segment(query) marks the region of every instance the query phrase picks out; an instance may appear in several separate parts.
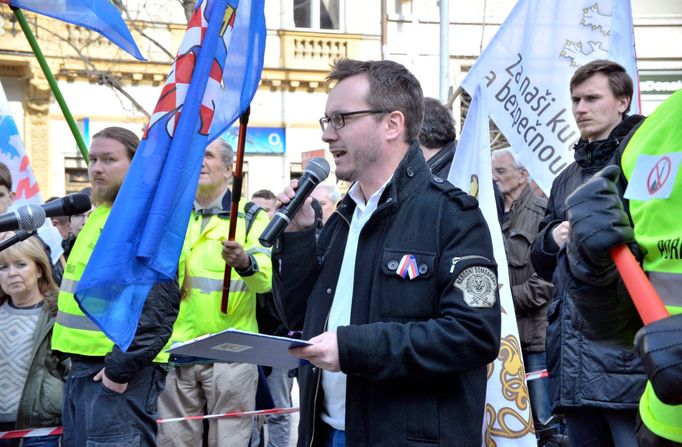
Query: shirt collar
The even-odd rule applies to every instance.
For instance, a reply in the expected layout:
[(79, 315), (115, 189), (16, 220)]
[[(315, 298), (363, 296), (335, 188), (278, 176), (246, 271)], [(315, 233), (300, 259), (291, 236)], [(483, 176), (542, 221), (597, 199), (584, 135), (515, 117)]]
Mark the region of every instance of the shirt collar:
[(205, 210), (223, 210), (223, 199), (229, 190), (228, 187), (220, 196), (210, 203), (208, 207), (202, 208), (200, 204), (199, 204), (195, 198), (194, 202), (194, 211)]
[(359, 182), (355, 182), (348, 191), (348, 194), (355, 203), (356, 205), (356, 209), (363, 213), (367, 210), (371, 210), (372, 211), (376, 209), (380, 198), (391, 179), (390, 177), (365, 203), (364, 195), (361, 189)]

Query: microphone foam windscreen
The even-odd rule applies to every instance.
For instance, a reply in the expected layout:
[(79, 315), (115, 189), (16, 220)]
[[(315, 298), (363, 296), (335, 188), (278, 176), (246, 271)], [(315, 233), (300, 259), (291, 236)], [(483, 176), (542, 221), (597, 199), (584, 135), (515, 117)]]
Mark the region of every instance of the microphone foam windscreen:
[(37, 229), (42, 226), (46, 218), (46, 214), (40, 205), (33, 204), (26, 204), (16, 209), (16, 213), (19, 221), (19, 229), (21, 230), (32, 231)]

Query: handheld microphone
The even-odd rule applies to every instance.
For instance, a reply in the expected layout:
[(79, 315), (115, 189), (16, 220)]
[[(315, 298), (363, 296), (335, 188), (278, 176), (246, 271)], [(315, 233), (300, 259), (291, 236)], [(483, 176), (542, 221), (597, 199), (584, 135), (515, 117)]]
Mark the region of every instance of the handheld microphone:
[(291, 220), (317, 185), (327, 178), (330, 172), (330, 166), (326, 159), (317, 156), (309, 161), (296, 189), (294, 198), (286, 205), (278, 209), (272, 219), (259, 238), (260, 243), (266, 247), (271, 247), (287, 226)]
[(0, 215), (0, 232), (18, 230), (33, 231), (42, 226), (46, 218), (45, 210), (40, 206), (36, 204), (26, 204), (13, 211)]
[(20, 206), (16, 210), (0, 215), (0, 232), (19, 230), (32, 231), (36, 230), (42, 226), (47, 217), (65, 216), (69, 216), (86, 212), (91, 209), (91, 201), (87, 194), (79, 193), (66, 196), (41, 205), (31, 203)]

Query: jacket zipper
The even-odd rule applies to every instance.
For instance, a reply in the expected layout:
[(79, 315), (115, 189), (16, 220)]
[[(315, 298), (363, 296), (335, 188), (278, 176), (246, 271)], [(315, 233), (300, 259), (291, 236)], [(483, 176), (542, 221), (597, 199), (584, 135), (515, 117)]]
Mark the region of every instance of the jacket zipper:
[(464, 255), (466, 256), (458, 257), (454, 257), (452, 258), (452, 262), (450, 270), (450, 273), (454, 273), (455, 268), (457, 264), (458, 263), (462, 260), (469, 259), (473, 259), (477, 258), (486, 260), (486, 261), (490, 262), (491, 261), (487, 258), (483, 256), (477, 255)]

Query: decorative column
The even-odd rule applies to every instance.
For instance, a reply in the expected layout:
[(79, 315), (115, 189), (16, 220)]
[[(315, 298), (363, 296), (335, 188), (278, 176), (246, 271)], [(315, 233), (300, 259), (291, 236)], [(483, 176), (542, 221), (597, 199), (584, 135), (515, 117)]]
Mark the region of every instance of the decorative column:
[(42, 73), (36, 64), (33, 75), (28, 81), (23, 103), (24, 115), (24, 144), (33, 171), (44, 199), (49, 198), (51, 162), (51, 153), (56, 149), (50, 147), (50, 133), (49, 112), (51, 103), (53, 99), (47, 81), (42, 77)]

